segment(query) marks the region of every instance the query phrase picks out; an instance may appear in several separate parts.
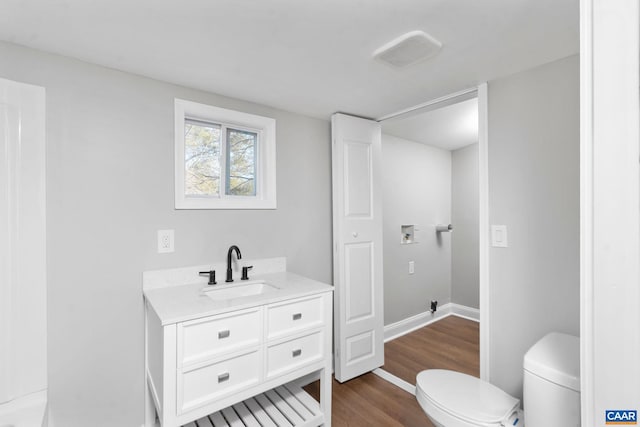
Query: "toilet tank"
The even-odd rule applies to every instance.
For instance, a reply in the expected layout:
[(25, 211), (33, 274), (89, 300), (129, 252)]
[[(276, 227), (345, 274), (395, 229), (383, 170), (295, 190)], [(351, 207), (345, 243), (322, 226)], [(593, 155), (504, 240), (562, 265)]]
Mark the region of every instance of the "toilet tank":
[(559, 333), (550, 333), (534, 344), (524, 356), (524, 378), (523, 399), (526, 427), (580, 427), (580, 352), (579, 338), (570, 335)]

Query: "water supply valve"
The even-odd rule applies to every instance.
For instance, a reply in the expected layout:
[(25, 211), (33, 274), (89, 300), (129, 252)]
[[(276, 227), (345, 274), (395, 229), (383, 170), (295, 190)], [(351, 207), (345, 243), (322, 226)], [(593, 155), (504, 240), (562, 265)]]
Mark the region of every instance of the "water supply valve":
[(430, 310), (432, 314), (436, 312), (437, 310), (437, 304), (438, 304), (437, 300), (431, 300), (430, 306)]

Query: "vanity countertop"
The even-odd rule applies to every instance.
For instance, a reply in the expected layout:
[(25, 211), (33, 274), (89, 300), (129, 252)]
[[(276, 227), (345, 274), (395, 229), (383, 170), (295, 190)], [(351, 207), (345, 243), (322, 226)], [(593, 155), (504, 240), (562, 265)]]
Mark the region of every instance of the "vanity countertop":
[[(277, 291), (261, 294), (221, 300), (212, 300), (205, 292), (223, 284), (209, 286), (201, 283), (174, 286), (157, 289), (148, 289), (144, 291), (144, 296), (160, 319), (163, 325), (175, 323), (261, 305), (274, 303), (293, 298), (302, 297), (328, 291), (333, 291), (333, 286), (289, 272), (280, 272), (253, 276), (251, 282), (262, 280), (278, 288)], [(243, 281), (237, 280), (233, 284), (242, 285)]]

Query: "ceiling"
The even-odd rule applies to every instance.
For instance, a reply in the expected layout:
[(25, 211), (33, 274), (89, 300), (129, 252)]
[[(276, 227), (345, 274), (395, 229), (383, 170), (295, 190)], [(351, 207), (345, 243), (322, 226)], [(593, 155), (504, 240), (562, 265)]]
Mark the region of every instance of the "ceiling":
[(408, 140), (452, 151), (478, 142), (478, 98), (474, 98), (440, 108), (395, 119), (386, 120), (382, 122), (382, 132), (391, 135)]
[[(234, 0), (1, 0), (0, 5), (0, 40), (7, 41), (162, 80), (325, 119), (337, 111), (375, 118), (468, 87), (577, 53), (579, 49), (579, 0)], [(407, 32), (421, 29), (443, 43), (442, 51), (435, 57), (404, 69), (397, 69), (372, 59), (371, 55), (378, 47)]]

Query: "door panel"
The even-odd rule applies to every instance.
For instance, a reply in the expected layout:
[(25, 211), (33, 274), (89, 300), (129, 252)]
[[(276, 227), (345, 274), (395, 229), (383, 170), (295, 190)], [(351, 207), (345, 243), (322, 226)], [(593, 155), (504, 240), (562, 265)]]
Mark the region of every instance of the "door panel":
[(374, 314), (373, 299), (374, 292), (372, 279), (373, 257), (373, 250), (371, 242), (360, 243), (345, 245), (345, 261), (344, 265), (345, 271), (346, 324), (366, 319)]
[(371, 198), (372, 186), (371, 179), (372, 175), (371, 166), (371, 144), (354, 141), (345, 141), (344, 151), (345, 157), (345, 217), (371, 217)]
[(381, 366), (384, 362), (383, 345), (382, 203), (376, 189), (381, 187), (379, 182), (381, 147), (381, 130), (378, 122), (335, 113), (332, 117), (332, 134), (333, 142), (332, 159), (334, 230), (334, 268), (335, 302), (334, 306), (335, 348), (335, 378), (342, 382)]
[(350, 366), (368, 358), (375, 352), (375, 331), (367, 331), (365, 333), (351, 337), (346, 340), (347, 348), (346, 365)]

